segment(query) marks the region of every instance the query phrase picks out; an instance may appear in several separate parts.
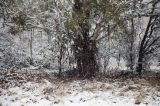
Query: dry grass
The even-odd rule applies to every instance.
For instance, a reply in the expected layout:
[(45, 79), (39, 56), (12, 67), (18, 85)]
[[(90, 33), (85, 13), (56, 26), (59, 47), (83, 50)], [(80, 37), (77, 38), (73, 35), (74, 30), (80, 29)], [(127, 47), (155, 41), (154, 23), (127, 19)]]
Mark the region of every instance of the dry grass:
[[(82, 89), (81, 91), (92, 91), (90, 92), (99, 91), (105, 91), (112, 90), (115, 88), (113, 87), (119, 88), (123, 88), (121, 92), (123, 93), (119, 93), (120, 96), (124, 95), (124, 92), (133, 91), (138, 91), (143, 88), (149, 86), (156, 87), (159, 91), (160, 89), (160, 73), (150, 72), (143, 73), (143, 74), (141, 77), (136, 74), (137, 73), (131, 72), (125, 72), (123, 71), (115, 73), (109, 73), (101, 75), (102, 74), (97, 75), (97, 77), (90, 79), (83, 79), (76, 77), (65, 77), (59, 78), (57, 77), (53, 74), (49, 74), (44, 71), (38, 71), (35, 73), (34, 73), (30, 71), (25, 71), (9, 69), (10, 70), (0, 70), (0, 75), (4, 77), (4, 79), (0, 81), (2, 88), (8, 83), (11, 81), (6, 81), (5, 78), (11, 77), (11, 80), (15, 78), (16, 76), (16, 81), (19, 82), (20, 82), (24, 83), (29, 81), (39, 83), (43, 83), (43, 79), (45, 79), (49, 81), (51, 83), (57, 87), (50, 87), (43, 90), (44, 95), (45, 94), (49, 94), (54, 91), (57, 91), (53, 93), (60, 96), (66, 95), (64, 94), (67, 93), (71, 92), (69, 91), (65, 91), (66, 87), (68, 90), (71, 86), (70, 83), (72, 83), (74, 81), (80, 81), (82, 82), (80, 85)], [(137, 96), (137, 98), (141, 97), (142, 96)], [(114, 85), (115, 82), (115, 86), (110, 86), (113, 85)]]

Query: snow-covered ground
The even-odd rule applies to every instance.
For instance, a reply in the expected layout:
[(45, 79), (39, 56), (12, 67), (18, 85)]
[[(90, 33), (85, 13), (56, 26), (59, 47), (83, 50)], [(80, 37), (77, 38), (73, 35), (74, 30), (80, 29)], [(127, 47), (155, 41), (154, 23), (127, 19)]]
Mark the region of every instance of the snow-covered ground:
[(160, 94), (159, 90), (160, 90), (158, 86), (156, 87), (150, 85), (146, 80), (137, 78), (133, 79), (129, 79), (124, 81), (112, 81), (106, 80), (102, 81), (90, 80), (74, 80), (76, 81), (70, 80), (68, 81), (56, 79), (57, 78), (51, 80), (42, 78), (40, 81), (28, 81), (19, 86), (14, 86), (6, 88), (0, 88), (0, 104), (3, 106), (138, 106), (160, 106)]

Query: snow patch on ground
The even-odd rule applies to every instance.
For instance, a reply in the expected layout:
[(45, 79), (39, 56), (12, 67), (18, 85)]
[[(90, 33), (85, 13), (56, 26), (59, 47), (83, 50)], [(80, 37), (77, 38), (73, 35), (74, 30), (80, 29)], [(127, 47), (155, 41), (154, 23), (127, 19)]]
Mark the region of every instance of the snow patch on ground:
[[(132, 81), (124, 83), (114, 82), (115, 83), (104, 82), (92, 81), (84, 80), (80, 81), (64, 82), (63, 81), (59, 82), (55, 81), (56, 82), (50, 82), (47, 80), (45, 78), (42, 82), (38, 83), (32, 82), (28, 82), (19, 87), (15, 87), (6, 89), (0, 89), (0, 101), (2, 104), (2, 106), (137, 106), (137, 104), (139, 104), (138, 106), (160, 106), (160, 92), (158, 92), (155, 88), (149, 87), (149, 85), (143, 81), (141, 81), (145, 83), (141, 84), (136, 84)], [(135, 104), (135, 103), (137, 99), (141, 102), (136, 104)]]

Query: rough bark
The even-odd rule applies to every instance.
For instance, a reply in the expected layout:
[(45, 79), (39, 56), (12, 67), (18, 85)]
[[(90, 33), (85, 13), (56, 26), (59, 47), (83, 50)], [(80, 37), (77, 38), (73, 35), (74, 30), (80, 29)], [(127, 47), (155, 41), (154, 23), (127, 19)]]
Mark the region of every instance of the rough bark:
[(80, 77), (90, 78), (94, 76), (95, 76), (96, 72), (98, 71), (98, 67), (96, 59), (96, 53), (97, 51), (96, 42), (95, 40), (91, 40), (91, 38), (89, 36), (90, 24), (88, 20), (90, 17), (90, 10), (84, 9), (83, 5), (84, 4), (79, 1), (75, 0), (74, 10), (75, 14), (83, 11), (86, 17), (86, 20), (82, 22), (79, 23), (79, 26), (81, 30), (81, 35), (76, 35), (76, 39), (74, 39), (74, 44), (75, 48), (74, 51), (75, 57), (77, 64), (77, 69), (79, 73), (78, 73)]
[(85, 77), (89, 78), (95, 76), (96, 72), (98, 71), (98, 67), (96, 59), (96, 54), (97, 50), (96, 46), (96, 42), (89, 39), (85, 38), (83, 40), (79, 38), (75, 40), (75, 58), (77, 62), (77, 68), (79, 73), (78, 73), (80, 77)]

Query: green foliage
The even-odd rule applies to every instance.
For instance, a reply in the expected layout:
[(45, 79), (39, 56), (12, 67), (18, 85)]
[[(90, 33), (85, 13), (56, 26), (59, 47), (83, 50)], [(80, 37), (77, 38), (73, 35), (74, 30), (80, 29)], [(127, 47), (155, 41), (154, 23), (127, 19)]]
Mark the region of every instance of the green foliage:
[(24, 12), (20, 11), (17, 15), (12, 17), (11, 21), (17, 25), (20, 26), (24, 27), (26, 25), (27, 17), (27, 16)]
[[(113, 3), (113, 1), (109, 0), (98, 0), (100, 1), (94, 0), (82, 0), (82, 2), (78, 1), (80, 0), (76, 0), (74, 1), (79, 3), (79, 6), (75, 7), (73, 7), (72, 19), (68, 20), (65, 24), (65, 26), (69, 29), (74, 32), (76, 31), (75, 27), (78, 26), (83, 23), (88, 23), (91, 21), (89, 20), (94, 20), (94, 18), (99, 17), (103, 23), (107, 24), (110, 23), (116, 24), (118, 28), (123, 28), (126, 24), (125, 20), (123, 19), (121, 15), (126, 11), (129, 6), (129, 4), (121, 3)], [(118, 0), (117, 2), (119, 2)], [(78, 9), (80, 10), (77, 10)]]

